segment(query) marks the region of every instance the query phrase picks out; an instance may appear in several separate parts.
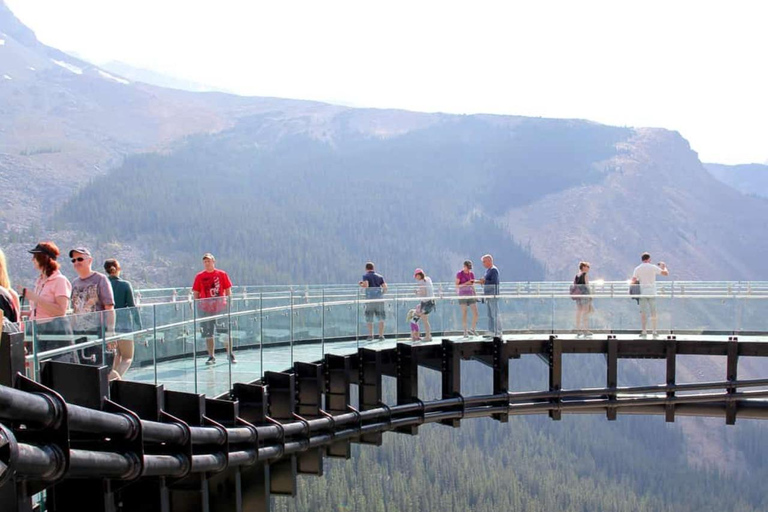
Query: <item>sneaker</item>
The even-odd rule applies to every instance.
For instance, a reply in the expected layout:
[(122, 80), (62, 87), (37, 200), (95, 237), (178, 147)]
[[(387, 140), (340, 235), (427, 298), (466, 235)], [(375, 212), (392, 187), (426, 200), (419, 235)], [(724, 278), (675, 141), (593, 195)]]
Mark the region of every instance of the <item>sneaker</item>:
[(233, 364), (237, 364), (238, 361), (236, 359), (234, 355), (235, 354), (230, 354), (229, 358), (232, 365)]
[(209, 356), (205, 363), (207, 365), (212, 365), (216, 363), (216, 360), (214, 356)]
[(470, 330), (468, 331), (471, 336), (473, 336), (477, 337), (478, 335), (477, 331), (475, 330)]
[(647, 338), (647, 333), (646, 331), (642, 331), (640, 335), (640, 338), (644, 339)]
[(592, 337), (593, 335), (594, 334), (590, 331), (585, 331), (583, 334), (584, 337)]
[(385, 337), (382, 335), (378, 337), (378, 340), (381, 341), (385, 341)]
[(581, 331), (580, 331), (578, 332), (577, 332), (575, 337), (577, 338), (581, 338), (583, 335)]
[(372, 341), (375, 339), (371, 336), (370, 336), (366, 338), (366, 341)]
[(652, 337), (654, 338), (658, 338), (659, 336), (658, 332), (657, 331), (653, 331), (652, 333)]

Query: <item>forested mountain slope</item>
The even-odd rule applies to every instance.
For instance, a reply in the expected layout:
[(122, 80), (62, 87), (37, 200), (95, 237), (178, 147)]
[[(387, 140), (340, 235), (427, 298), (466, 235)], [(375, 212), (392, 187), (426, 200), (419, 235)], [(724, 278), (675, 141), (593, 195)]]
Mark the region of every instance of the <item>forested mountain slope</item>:
[(600, 163), (616, 153), (616, 144), (626, 139), (632, 131), (580, 122), (477, 116), (444, 116), (431, 126), (384, 137), (362, 133), (352, 126), (359, 118), (376, 118), (378, 111), (359, 111), (352, 115), (340, 114), (330, 121), (327, 140), (319, 139), (309, 131), (275, 139), (285, 123), (268, 115), (248, 117), (230, 131), (192, 137), (170, 154), (132, 157), (120, 168), (84, 188), (60, 209), (61, 228), (86, 230), (102, 240), (122, 240), (150, 246), (190, 269), (196, 268), (200, 253), (211, 250), (239, 281), (251, 283), (355, 281), (364, 260), (373, 259), (390, 279), (408, 279), (414, 267), (422, 266), (437, 280), (451, 280), (465, 258), (478, 259), (485, 252), (494, 253), (506, 280), (541, 280), (544, 268), (499, 225), (496, 217), (510, 207), (528, 204), (539, 197), (576, 186), (603, 181), (607, 171)]
[[(487, 419), (465, 419), (458, 430), (438, 425), (421, 426), (418, 435), (386, 434), (382, 448), (354, 445), (351, 461), (327, 460), (324, 477), (300, 476), (297, 498), (275, 497), (273, 509), (277, 511), (315, 510), (319, 512), (344, 510), (363, 511), (517, 511), (540, 512), (558, 511), (643, 512), (755, 512), (767, 509), (768, 500), (762, 483), (768, 474), (762, 461), (768, 455), (767, 446), (759, 441), (762, 431), (757, 424), (742, 420), (733, 427), (725, 427), (722, 420), (708, 420), (708, 428), (721, 437), (729, 452), (738, 453), (740, 462), (729, 467), (698, 466), (688, 458), (690, 438), (683, 435), (680, 427), (693, 418), (678, 418), (676, 424), (666, 424), (663, 417), (635, 417), (622, 415), (613, 423), (599, 416), (565, 416), (557, 423), (544, 416), (511, 418), (506, 425)], [(545, 385), (541, 362), (533, 359), (525, 364), (515, 360), (512, 389), (528, 388), (533, 381)], [(482, 384), (490, 380), (490, 371), (476, 363), (465, 363), (461, 373), (466, 382), (462, 390), (465, 394), (486, 392)], [(593, 385), (598, 365), (585, 361), (570, 368), (577, 376), (573, 385)], [(440, 378), (435, 372), (423, 372), (420, 390), (426, 397), (439, 395)]]

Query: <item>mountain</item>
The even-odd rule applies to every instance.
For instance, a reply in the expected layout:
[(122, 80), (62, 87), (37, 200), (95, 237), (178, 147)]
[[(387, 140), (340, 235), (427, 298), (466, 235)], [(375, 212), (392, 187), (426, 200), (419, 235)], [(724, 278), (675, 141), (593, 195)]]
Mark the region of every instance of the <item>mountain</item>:
[(136, 67), (126, 63), (118, 61), (109, 61), (98, 66), (104, 70), (134, 82), (141, 82), (165, 88), (183, 90), (193, 92), (210, 92), (214, 91), (223, 92), (229, 92), (218, 88), (195, 82), (178, 78), (154, 71)]
[(768, 250), (768, 242), (764, 235), (768, 203), (763, 199), (745, 196), (712, 177), (679, 133), (658, 129), (638, 129), (604, 165), (611, 170), (602, 181), (544, 196), (523, 207), (513, 207), (504, 215), (508, 230), (517, 240), (529, 241), (533, 255), (541, 261), (546, 261), (549, 278), (566, 279), (575, 273), (575, 262), (582, 258), (592, 262), (592, 274), (622, 280), (629, 276), (643, 251), (648, 251), (658, 260), (663, 260), (670, 266), (672, 279), (715, 280), (763, 280), (768, 274), (768, 263), (763, 256)]
[[(663, 129), (619, 128), (583, 121), (484, 115), (465, 116), (342, 107), (313, 102), (173, 90), (138, 82), (127, 74), (99, 67), (43, 45), (0, 1), (0, 237), (15, 282), (28, 286), (34, 275), (26, 250), (40, 239), (55, 239), (64, 250), (81, 242), (91, 246), (98, 261), (116, 255), (135, 286), (190, 283), (204, 251), (213, 251), (238, 284), (356, 282), (365, 261), (372, 258), (390, 281), (410, 280), (413, 267), (424, 267), (435, 280), (450, 280), (463, 259), (493, 252), (505, 280), (571, 279), (580, 258), (590, 260), (595, 278), (624, 279), (645, 249), (669, 263), (673, 279), (766, 279), (765, 199), (744, 195), (712, 177), (680, 134)], [(418, 438), (395, 441), (338, 471), (365, 480), (366, 493), (356, 493), (341, 480), (313, 480), (299, 497), (300, 509), (329, 509), (328, 503), (371, 504), (359, 510), (500, 510), (765, 510), (763, 427), (745, 421), (727, 430), (721, 423), (687, 418), (666, 426), (660, 418), (567, 419), (555, 424), (534, 418), (502, 424), (467, 421), (460, 431), (426, 429)], [(679, 362), (680, 381), (722, 380), (722, 364), (703, 357)], [(629, 368), (643, 384), (663, 381), (663, 371), (654, 362)], [(602, 363), (592, 358), (577, 368), (576, 375), (604, 379)], [(534, 372), (513, 372), (517, 390), (546, 374), (541, 366)]]
[(757, 164), (727, 165), (711, 163), (705, 163), (705, 168), (718, 180), (736, 189), (745, 194), (758, 196), (768, 198), (768, 164)]

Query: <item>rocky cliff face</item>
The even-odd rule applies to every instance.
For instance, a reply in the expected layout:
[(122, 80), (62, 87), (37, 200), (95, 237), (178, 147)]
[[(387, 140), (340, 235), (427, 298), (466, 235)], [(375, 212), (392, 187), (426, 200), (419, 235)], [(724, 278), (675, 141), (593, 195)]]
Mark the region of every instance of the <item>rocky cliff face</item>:
[(672, 277), (678, 279), (722, 280), (729, 279), (762, 279), (768, 272), (768, 264), (760, 255), (768, 251), (768, 243), (763, 235), (768, 205), (765, 201), (745, 196), (715, 180), (704, 168), (685, 140), (678, 133), (657, 129), (639, 129), (633, 138), (621, 144), (619, 154), (600, 164), (609, 170), (603, 182), (576, 188), (543, 197), (534, 203), (510, 211), (503, 217), (509, 232), (523, 242), (530, 241), (534, 255), (547, 265), (549, 278), (568, 279), (575, 273), (577, 262), (582, 258), (591, 261), (593, 275), (613, 279), (628, 277), (643, 251), (649, 251), (655, 259), (666, 261), (672, 270)]

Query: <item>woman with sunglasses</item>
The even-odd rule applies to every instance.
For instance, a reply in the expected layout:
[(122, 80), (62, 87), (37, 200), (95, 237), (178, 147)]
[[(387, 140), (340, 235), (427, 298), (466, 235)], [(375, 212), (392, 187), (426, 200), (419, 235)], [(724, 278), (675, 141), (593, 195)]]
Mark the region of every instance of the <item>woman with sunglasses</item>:
[[(34, 328), (36, 351), (38, 353), (75, 344), (69, 319), (65, 317), (71, 295), (72, 287), (70, 281), (59, 271), (60, 265), (57, 260), (60, 254), (58, 247), (53, 242), (47, 241), (39, 243), (31, 250), (33, 264), (40, 273), (35, 282), (34, 291), (26, 289), (25, 296), (30, 302), (30, 320), (35, 321)], [(74, 351), (52, 357), (53, 360), (65, 362), (78, 363), (79, 359)]]

